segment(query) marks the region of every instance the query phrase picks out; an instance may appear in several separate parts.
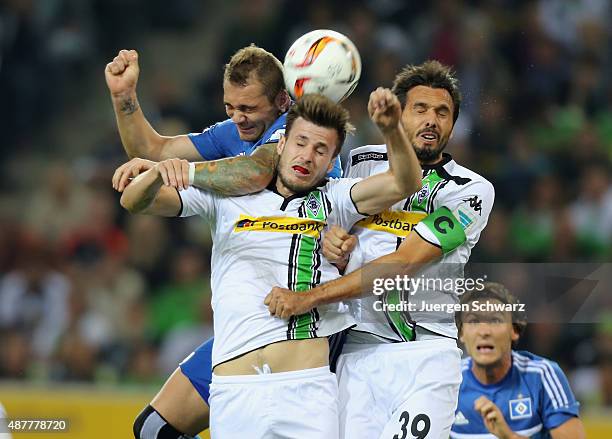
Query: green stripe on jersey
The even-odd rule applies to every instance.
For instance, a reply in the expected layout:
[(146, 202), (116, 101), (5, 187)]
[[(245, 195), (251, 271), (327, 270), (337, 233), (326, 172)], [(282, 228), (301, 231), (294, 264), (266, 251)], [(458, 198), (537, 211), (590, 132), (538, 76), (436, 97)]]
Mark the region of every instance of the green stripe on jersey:
[(439, 184), (445, 180), (436, 173), (435, 169), (422, 179), (422, 187), (413, 197), (410, 209), (412, 211), (417, 211), (428, 212), (428, 206), (429, 200), (434, 191)]
[[(314, 268), (316, 261), (317, 238), (305, 235), (299, 235), (298, 252), (296, 272), (296, 286), (295, 291), (300, 292), (308, 290), (315, 285), (317, 272)], [(313, 310), (305, 314), (296, 317), (293, 335), (295, 339), (306, 339), (315, 336), (316, 312)], [(321, 191), (312, 191), (305, 200), (305, 210), (307, 218), (324, 221), (326, 218)]]
[[(406, 321), (406, 316), (408, 315), (408, 311), (389, 311), (387, 306), (384, 311), (386, 313), (391, 325), (395, 328), (396, 332), (401, 336), (404, 341), (413, 341), (415, 335), (413, 326)], [(401, 301), (400, 291), (395, 290), (387, 293), (383, 300), (387, 304), (399, 305)]]

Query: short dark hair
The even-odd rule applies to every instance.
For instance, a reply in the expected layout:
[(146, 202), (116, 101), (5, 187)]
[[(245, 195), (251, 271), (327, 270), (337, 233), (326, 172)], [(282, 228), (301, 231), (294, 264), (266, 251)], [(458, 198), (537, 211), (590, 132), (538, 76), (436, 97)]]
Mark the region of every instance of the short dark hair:
[(402, 109), (405, 107), (407, 95), (408, 91), (414, 87), (419, 85), (433, 88), (439, 88), (447, 90), (451, 97), (454, 105), (453, 122), (457, 120), (462, 99), (459, 87), (459, 82), (451, 68), (435, 60), (429, 60), (419, 65), (407, 65), (397, 74), (394, 80), (392, 91), (399, 99)]
[(352, 132), (355, 129), (349, 121), (349, 112), (339, 104), (322, 95), (316, 94), (307, 94), (298, 99), (295, 103), (289, 110), (286, 117), (286, 124), (285, 135), (288, 136), (294, 122), (300, 117), (319, 126), (335, 129), (338, 135), (339, 142), (334, 153), (334, 157), (339, 154), (347, 134)]
[(263, 84), (264, 92), (270, 102), (274, 102), (277, 95), (285, 88), (282, 63), (271, 53), (253, 44), (238, 50), (230, 59), (224, 68), (224, 79), (234, 84), (242, 86), (246, 86), (249, 80), (252, 76)]
[[(476, 301), (496, 300), (504, 304), (517, 304), (519, 303), (515, 296), (502, 284), (493, 282), (485, 282), (482, 290), (473, 289), (463, 294), (460, 299), (460, 304), (469, 304)], [(521, 311), (512, 311), (512, 324), (519, 337), (523, 334), (527, 324), (526, 314)], [(455, 315), (456, 324), (460, 334), (463, 323), (463, 311), (458, 311)]]

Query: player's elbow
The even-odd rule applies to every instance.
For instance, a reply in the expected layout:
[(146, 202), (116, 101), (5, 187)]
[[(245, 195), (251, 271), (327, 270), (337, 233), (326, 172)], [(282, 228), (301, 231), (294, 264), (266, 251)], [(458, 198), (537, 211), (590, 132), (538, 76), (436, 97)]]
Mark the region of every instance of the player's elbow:
[(550, 431), (551, 439), (586, 439), (586, 433), (583, 424), (579, 417), (574, 417), (564, 423), (560, 426)]
[(131, 194), (128, 193), (130, 192), (126, 189), (123, 193), (120, 200), (120, 205), (131, 214), (136, 214), (141, 213), (142, 209)]

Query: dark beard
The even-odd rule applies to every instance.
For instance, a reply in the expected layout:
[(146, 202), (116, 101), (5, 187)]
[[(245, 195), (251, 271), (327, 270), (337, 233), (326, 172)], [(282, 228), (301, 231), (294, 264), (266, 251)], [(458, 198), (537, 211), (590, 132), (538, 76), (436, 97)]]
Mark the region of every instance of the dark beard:
[(416, 155), (420, 163), (430, 163), (439, 160), (442, 152), (446, 147), (448, 142), (444, 141), (443, 143), (439, 143), (438, 147), (434, 149), (432, 148), (417, 148), (414, 144), (413, 146)]

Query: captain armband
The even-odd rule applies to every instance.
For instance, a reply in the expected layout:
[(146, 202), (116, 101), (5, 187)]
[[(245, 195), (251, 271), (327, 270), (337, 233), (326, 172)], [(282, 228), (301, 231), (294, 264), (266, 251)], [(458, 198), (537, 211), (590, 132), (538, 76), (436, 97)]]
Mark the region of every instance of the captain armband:
[(447, 207), (440, 207), (426, 217), (416, 226), (415, 230), (422, 238), (436, 246), (440, 247), (445, 254), (451, 252), (464, 243), (467, 239), (464, 224), (459, 217), (458, 219)]

